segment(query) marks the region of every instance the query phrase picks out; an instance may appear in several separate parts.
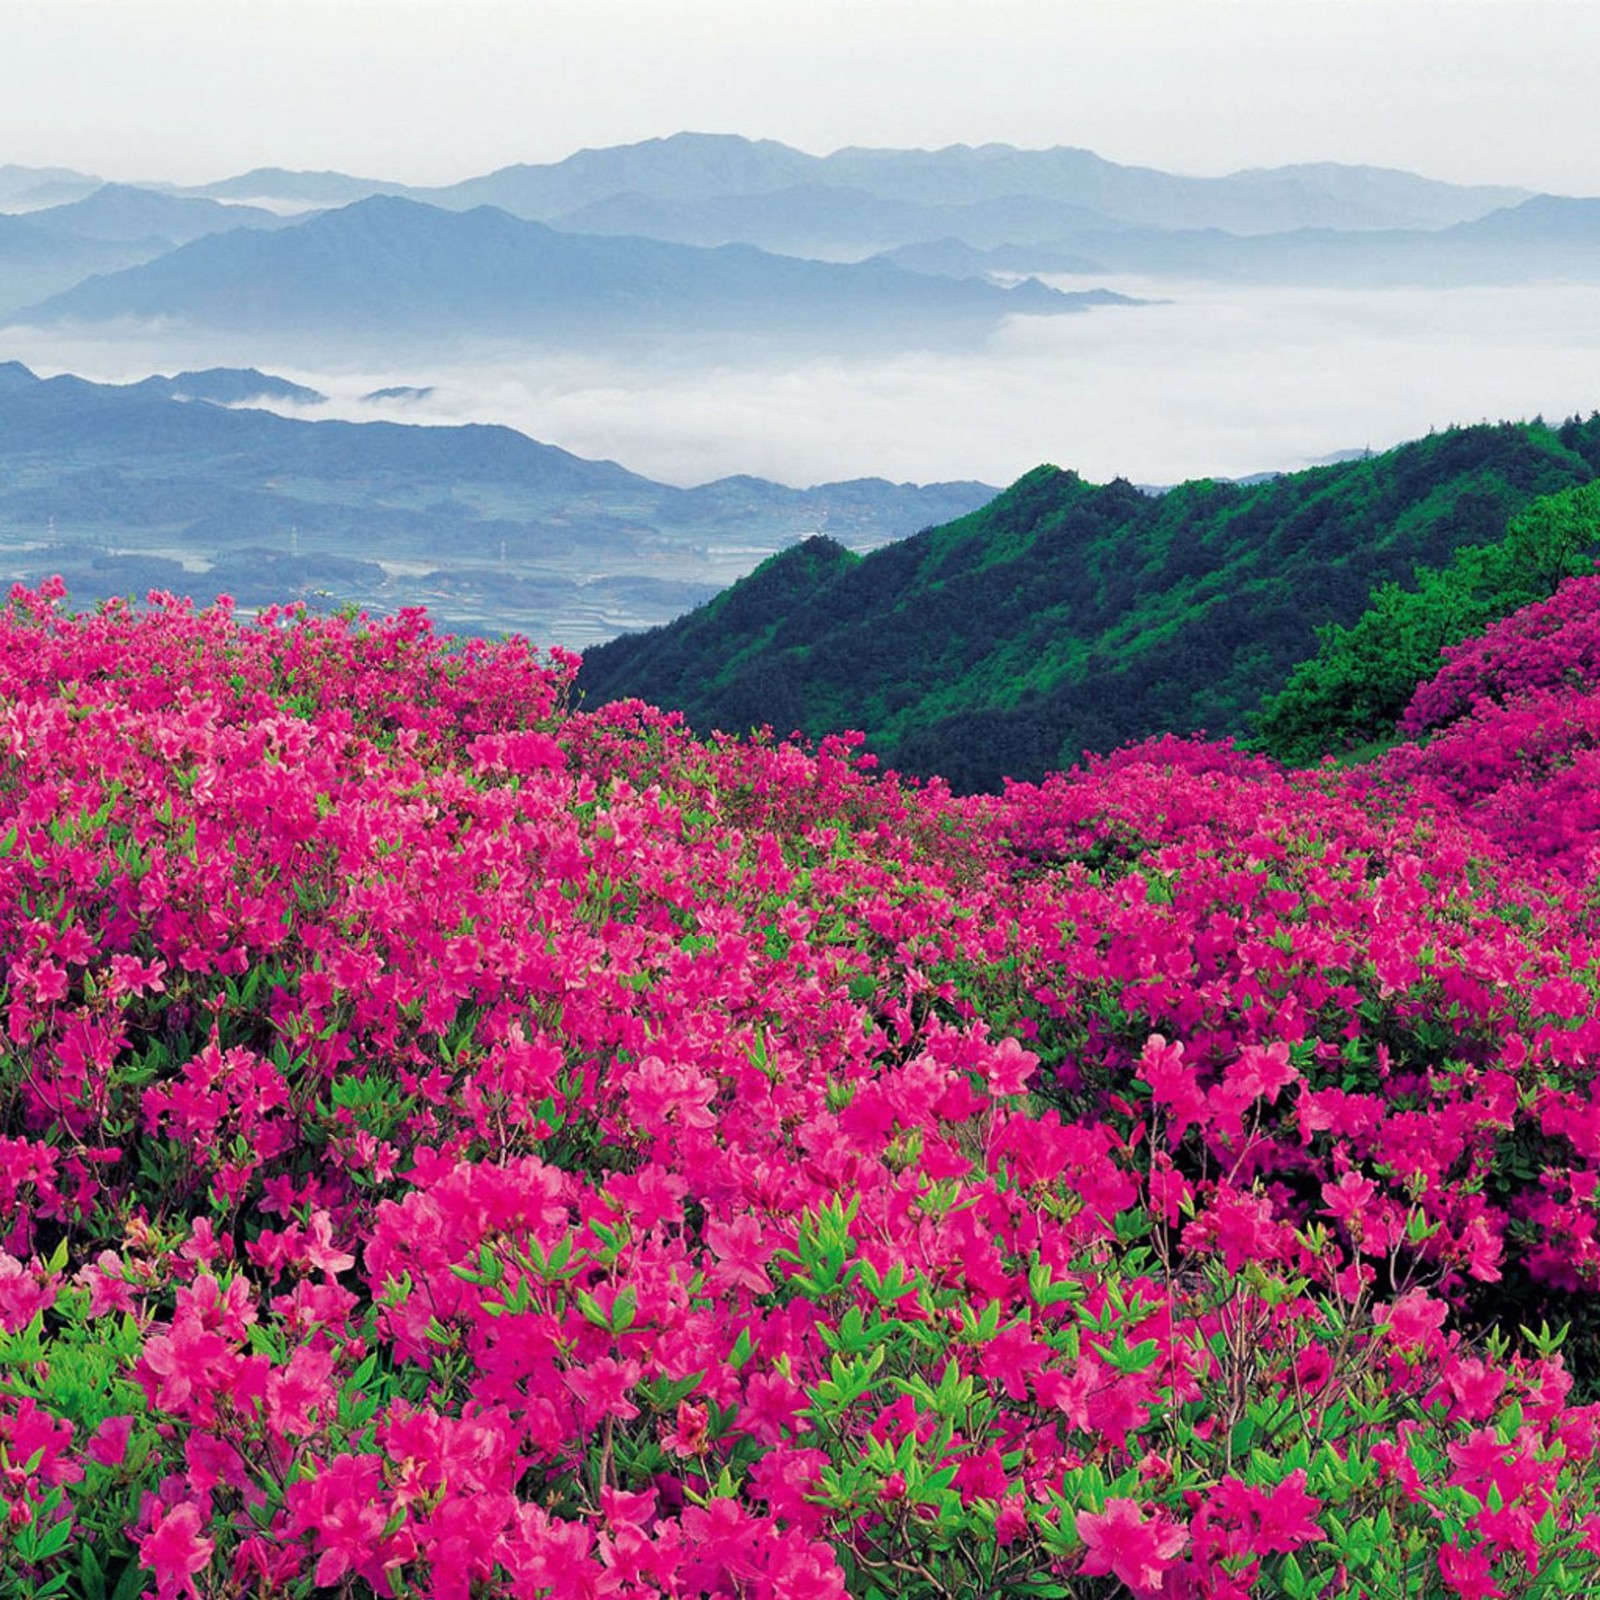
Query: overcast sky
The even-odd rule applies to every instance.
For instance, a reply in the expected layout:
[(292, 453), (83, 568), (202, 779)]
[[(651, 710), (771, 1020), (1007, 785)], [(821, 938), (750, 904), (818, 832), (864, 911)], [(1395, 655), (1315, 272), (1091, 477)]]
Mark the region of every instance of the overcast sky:
[(1087, 146), (1113, 159), (1196, 173), (1317, 159), (1397, 165), (1452, 180), (1504, 182), (1568, 193), (1600, 194), (1600, 140), (1594, 136), (1595, 85), (1600, 82), (1600, 5), (1594, 0), (0, 0), (0, 162), (73, 166), (113, 178), (206, 181), (259, 165), (330, 168), (415, 182), (446, 182), (517, 161), (555, 161), (577, 149), (695, 129), (776, 138), (818, 154), (851, 143), (917, 147), (993, 141)]

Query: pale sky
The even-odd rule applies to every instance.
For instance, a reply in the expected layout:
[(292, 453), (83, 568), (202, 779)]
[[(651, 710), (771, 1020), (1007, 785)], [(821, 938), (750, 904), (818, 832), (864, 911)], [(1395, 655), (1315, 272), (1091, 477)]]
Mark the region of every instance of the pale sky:
[(1001, 141), (1023, 146), (1082, 145), (1113, 159), (1197, 174), (1315, 159), (1399, 166), (1442, 178), (1600, 195), (1600, 141), (1593, 128), (1600, 63), (1600, 4), (1593, 0), (0, 0), (0, 163), (73, 166), (116, 179), (202, 182), (261, 165), (327, 168), (418, 183), (445, 183), (517, 161), (556, 161), (574, 150), (694, 129), (775, 138), (819, 154), (843, 145), (920, 146)]

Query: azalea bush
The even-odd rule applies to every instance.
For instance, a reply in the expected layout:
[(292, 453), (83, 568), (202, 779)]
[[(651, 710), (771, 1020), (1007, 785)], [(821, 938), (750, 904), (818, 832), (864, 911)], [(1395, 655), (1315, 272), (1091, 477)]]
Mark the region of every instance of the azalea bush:
[(1546, 862), (1577, 886), (1593, 880), (1596, 863), (1596, 779), (1600, 772), (1600, 573), (1568, 579), (1548, 600), (1527, 607), (1448, 652), (1438, 674), (1417, 687), (1402, 720), (1401, 731), (1424, 745), (1402, 747), (1393, 760), (1395, 775), (1408, 782), (1437, 784), (1444, 802), (1461, 810), (1520, 857)]
[(74, 616), (51, 587), (14, 593), (0, 625), (0, 929), (6, 963), (0, 1123), (0, 1593), (9, 1596), (742, 1596), (754, 1600), (964, 1596), (1585, 1595), (1600, 1581), (1600, 1421), (1592, 1350), (1564, 1327), (1600, 1277), (1592, 908), (1565, 855), (1488, 825), (1434, 773), (1290, 773), (1226, 747), (1162, 741), (987, 800), (879, 775), (857, 741), (700, 740), (645, 706), (570, 707), (571, 657), (433, 637), (425, 620), (194, 611), (171, 598)]

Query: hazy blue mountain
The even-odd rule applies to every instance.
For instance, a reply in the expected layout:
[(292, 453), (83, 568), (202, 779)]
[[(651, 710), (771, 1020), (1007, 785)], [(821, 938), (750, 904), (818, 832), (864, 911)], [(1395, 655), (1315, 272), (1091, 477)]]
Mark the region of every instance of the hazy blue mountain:
[(23, 305), (61, 291), (96, 273), (110, 273), (151, 259), (168, 248), (164, 241), (150, 240), (135, 243), (90, 239), (53, 229), (35, 221), (33, 215), (0, 214), (0, 319)]
[[(1548, 219), (1519, 216), (1529, 192), (1508, 187), (1451, 185), (1393, 169), (1315, 163), (1197, 178), (1112, 162), (1081, 148), (1025, 150), (1001, 144), (928, 150), (842, 149), (824, 157), (738, 136), (683, 133), (637, 144), (581, 151), (557, 163), (509, 166), (455, 185), (424, 189), (338, 173), (266, 168), (181, 192), (189, 199), (257, 201), (280, 212), (404, 199), (468, 216), (487, 207), (577, 235), (709, 247), (744, 244), (782, 255), (838, 262), (873, 257), (932, 276), (975, 280), (991, 274), (1116, 271), (1249, 282), (1429, 282), (1518, 281), (1550, 272), (1527, 255), (1550, 247)], [(819, 284), (767, 277), (757, 290), (750, 260), (697, 267), (693, 293), (683, 284), (684, 263), (631, 246), (630, 256), (562, 257), (479, 217), (468, 234), (447, 234), (439, 222), (366, 212), (298, 243), (282, 258), (240, 251), (183, 261), (132, 283), (96, 287), (74, 303), (73, 314), (100, 318), (113, 300), (131, 309), (185, 299), (184, 316), (213, 318), (221, 290), (196, 280), (219, 268), (241, 292), (233, 326), (293, 318), (419, 323), (419, 298), (438, 299), (440, 326), (459, 332), (506, 312), (522, 322), (643, 320), (686, 314), (699, 323), (713, 300), (726, 305), (725, 325), (772, 309), (805, 330), (798, 302), (817, 298)], [(870, 321), (866, 280), (857, 280), (839, 300), (845, 319)], [(309, 274), (327, 279), (320, 291), (295, 281)], [(441, 269), (458, 255), (467, 266), (459, 275)], [(986, 261), (951, 249), (947, 240), (990, 257)], [(173, 228), (152, 226), (148, 236), (178, 237)]]
[(993, 144), (975, 148), (957, 145), (940, 151), (843, 149), (827, 159), (831, 170), (872, 194), (957, 204), (1010, 194), (1027, 194), (1069, 203), (1129, 223), (1169, 229), (1214, 227), (1241, 233), (1264, 233), (1311, 226), (1357, 229), (1402, 226), (1440, 226), (1473, 217), (1525, 197), (1526, 190), (1486, 187), (1463, 188), (1393, 170), (1328, 164), (1252, 170), (1214, 178), (1189, 177), (1108, 161), (1087, 150), (1065, 147), (1034, 151)]
[(30, 222), (87, 239), (140, 243), (153, 239), (164, 240), (169, 248), (208, 234), (240, 227), (275, 227), (281, 224), (273, 212), (244, 205), (225, 205), (213, 200), (181, 196), (123, 184), (105, 184), (84, 198), (30, 213)]
[[(1521, 187), (1488, 185), (1454, 185), (1396, 169), (1323, 162), (1241, 170), (1224, 180), (1239, 196), (1252, 195), (1282, 208), (1272, 231), (1294, 226), (1329, 226), (1346, 229), (1438, 228), (1473, 219), (1529, 198), (1530, 191)], [(1202, 226), (1229, 226), (1226, 221), (1207, 218)], [(1296, 207), (1302, 208), (1298, 221), (1291, 221)]]
[(67, 168), (26, 166), (0, 163), (0, 210), (27, 210), (76, 198), (93, 191), (104, 182), (100, 178)]
[(1086, 272), (1243, 283), (1366, 286), (1501, 284), (1600, 280), (1600, 200), (1537, 196), (1479, 219), (1440, 229), (1340, 230), (1323, 227), (1245, 236), (1215, 228), (1167, 230), (1146, 227), (1072, 226), (983, 252), (950, 239), (899, 247), (882, 258), (915, 269), (970, 277), (975, 272), (1019, 273)]
[(394, 385), (373, 390), (362, 396), (363, 400), (370, 402), (395, 401), (409, 401), (425, 399), (435, 394), (435, 386)]
[(1386, 285), (1516, 284), (1543, 281), (1595, 281), (1600, 278), (1600, 200), (1537, 196), (1479, 219), (1438, 230), (1391, 230), (1357, 233), (1310, 229), (1245, 239), (1216, 231), (1104, 235), (1075, 241), (1104, 269), (1110, 268), (1251, 282)]
[(810, 182), (819, 160), (775, 141), (686, 132), (623, 146), (581, 150), (555, 164), (515, 164), (458, 184), (417, 191), (418, 197), (457, 210), (489, 204), (532, 219), (548, 219), (617, 194), (638, 193), (681, 202), (723, 195), (764, 192)]
[(328, 171), (294, 171), (269, 166), (205, 185), (190, 186), (180, 191), (187, 195), (233, 202), (258, 202), (281, 208), (299, 209), (343, 206), (376, 194), (403, 194), (412, 192), (407, 185)]
[(1072, 230), (1113, 231), (1124, 225), (1083, 207), (1029, 195), (1008, 195), (957, 204), (936, 204), (881, 198), (853, 188), (810, 184), (777, 191), (677, 201), (636, 193), (612, 196), (551, 220), (555, 226), (573, 231), (603, 234), (634, 234), (707, 246), (741, 242), (782, 253), (848, 260), (883, 253), (905, 244), (952, 237), (978, 248), (1046, 242)]
[(375, 197), (276, 231), (242, 229), (199, 239), (140, 267), (87, 281), (14, 317), (32, 325), (155, 317), (195, 327), (315, 339), (321, 350), (382, 342), (390, 351), (401, 341), (433, 347), (473, 336), (549, 343), (726, 330), (769, 337), (927, 339), (943, 329), (986, 327), (1013, 313), (1058, 314), (1084, 309), (1087, 303), (1032, 282), (1005, 289), (978, 281), (933, 278), (878, 261), (843, 266), (773, 255), (745, 246), (705, 249), (646, 239), (568, 234), (485, 207), (461, 214), (393, 197)]
[(305, 595), (330, 604), (350, 600), (378, 611), (424, 603), (448, 626), (493, 631), (522, 629), (538, 640), (576, 646), (669, 619), (711, 596), (767, 554), (823, 530), (858, 549), (871, 548), (985, 504), (996, 491), (984, 484), (895, 485), (875, 479), (800, 489), (739, 477), (687, 490), (654, 482), (611, 462), (589, 461), (502, 427), (434, 427), (294, 419), (228, 405), (260, 396), (303, 398), (311, 393), (270, 374), (226, 368), (109, 387), (66, 376), (43, 381), (15, 362), (0, 364), (0, 573), (32, 580), (60, 571), (79, 602), (157, 587), (208, 598), (220, 590), (249, 605)]
[(312, 404), (326, 401), (327, 396), (314, 389), (253, 368), (213, 368), (200, 371), (181, 372), (171, 377), (156, 375), (130, 388), (180, 401), (201, 401), (217, 405), (230, 406), (266, 401)]
[(937, 524), (985, 502), (995, 491), (975, 480), (930, 484), (893, 483), (881, 478), (856, 479), (801, 490), (747, 475), (735, 475), (693, 488), (676, 490), (658, 509), (661, 526), (731, 527), (772, 516), (798, 519), (822, 534), (856, 548), (880, 543), (886, 508), (893, 505), (895, 518), (906, 533)]
[(1448, 230), (1448, 236), (1473, 246), (1492, 248), (1507, 244), (1522, 248), (1533, 246), (1552, 250), (1594, 253), (1600, 246), (1600, 199), (1537, 195), (1520, 204)]
[(1124, 222), (1163, 228), (1220, 228), (1247, 234), (1320, 226), (1347, 229), (1448, 226), (1526, 198), (1527, 191), (1504, 187), (1452, 185), (1389, 169), (1318, 164), (1251, 170), (1216, 178), (1195, 178), (1114, 163), (1083, 149), (1021, 150), (1008, 145), (954, 146), (935, 151), (847, 148), (819, 158), (773, 142), (686, 133), (631, 145), (579, 152), (558, 164), (512, 166), (464, 183), (423, 192), (437, 204), (460, 208), (488, 203), (529, 218), (549, 220), (626, 194), (678, 203), (828, 187), (854, 190), (884, 201), (929, 206), (963, 205), (1025, 197), (1079, 207)]
[(382, 422), (301, 421), (258, 410), (181, 403), (179, 399), (195, 382), (212, 393), (291, 389), (285, 380), (253, 372), (222, 369), (125, 385), (102, 385), (68, 375), (41, 381), (19, 362), (0, 363), (0, 403), (5, 407), (0, 453), (61, 450), (72, 455), (118, 453), (131, 467), (151, 469), (162, 460), (188, 461), (197, 449), (207, 452), (219, 473), (242, 472), (263, 479), (292, 473), (357, 481), (391, 472), (426, 486), (477, 477), (563, 491), (661, 488), (611, 462), (590, 462), (501, 426), (421, 427)]

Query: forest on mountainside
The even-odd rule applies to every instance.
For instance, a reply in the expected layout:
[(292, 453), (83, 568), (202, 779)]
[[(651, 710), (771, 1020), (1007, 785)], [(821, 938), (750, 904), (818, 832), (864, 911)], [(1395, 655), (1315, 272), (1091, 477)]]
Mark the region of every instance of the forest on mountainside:
[[(1319, 630), (1353, 628), (1385, 585), (1413, 586), (1419, 569), (1448, 569), (1459, 551), (1494, 544), (1535, 500), (1591, 483), (1600, 467), (1600, 414), (1551, 427), (1540, 421), (1454, 428), (1380, 454), (1246, 484), (1202, 479), (1151, 495), (1122, 480), (1098, 486), (1052, 466), (1038, 467), (976, 513), (859, 557), (819, 538), (782, 553), (705, 606), (666, 626), (588, 650), (577, 683), (591, 706), (631, 695), (684, 714), (695, 729), (800, 731), (811, 738), (852, 727), (887, 765), (914, 775), (941, 774), (959, 791), (996, 789), (1005, 778), (1035, 779), (1092, 751), (1165, 732), (1248, 737), (1260, 710), (1319, 649)], [(1374, 736), (1370, 718), (1333, 731), (1343, 746)], [(1520, 602), (1496, 609), (1479, 604), (1460, 632)]]

